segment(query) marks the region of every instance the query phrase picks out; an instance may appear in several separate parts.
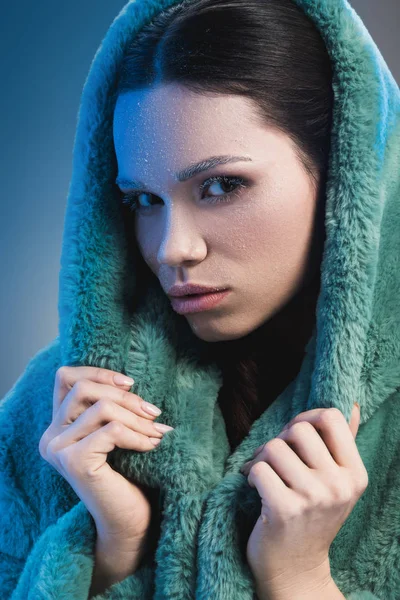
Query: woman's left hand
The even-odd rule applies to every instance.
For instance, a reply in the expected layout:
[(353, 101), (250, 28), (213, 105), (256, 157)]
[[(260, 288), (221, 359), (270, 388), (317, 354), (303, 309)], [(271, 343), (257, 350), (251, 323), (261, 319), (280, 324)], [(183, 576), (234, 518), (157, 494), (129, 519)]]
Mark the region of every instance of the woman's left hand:
[(354, 404), (349, 425), (341, 411), (335, 408), (310, 410), (299, 414), (286, 425), (278, 436), (257, 448), (254, 459), (245, 463), (241, 470), (248, 478), (249, 486), (257, 488), (262, 501), (261, 514), (249, 538), (247, 546), (247, 560), (257, 583), (258, 591), (264, 593), (303, 586), (306, 591), (310, 587), (327, 584), (331, 578), (328, 553), (331, 543), (368, 485), (368, 474), (359, 454), (355, 441), (360, 421), (360, 409)]

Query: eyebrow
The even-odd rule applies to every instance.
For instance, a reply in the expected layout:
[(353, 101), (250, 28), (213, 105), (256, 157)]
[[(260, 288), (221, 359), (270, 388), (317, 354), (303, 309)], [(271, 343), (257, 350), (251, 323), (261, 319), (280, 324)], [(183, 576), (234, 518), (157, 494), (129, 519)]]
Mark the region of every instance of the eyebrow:
[[(211, 169), (218, 165), (234, 162), (247, 161), (253, 161), (250, 157), (246, 156), (225, 155), (221, 156), (214, 156), (196, 163), (190, 165), (184, 169), (174, 174), (174, 178), (178, 181), (183, 182), (188, 180), (200, 173)], [(137, 188), (144, 188), (145, 184), (139, 180), (128, 179), (124, 177), (117, 177), (115, 183), (119, 186)]]

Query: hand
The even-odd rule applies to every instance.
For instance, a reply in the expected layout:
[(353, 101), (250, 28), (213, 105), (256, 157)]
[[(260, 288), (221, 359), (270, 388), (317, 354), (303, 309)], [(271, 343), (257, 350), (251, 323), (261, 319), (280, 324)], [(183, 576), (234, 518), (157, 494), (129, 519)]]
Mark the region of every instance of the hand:
[(257, 448), (258, 455), (242, 467), (251, 487), (256, 487), (262, 500), (261, 514), (249, 538), (247, 546), (247, 559), (261, 593), (266, 595), (270, 591), (289, 588), (291, 583), (296, 587), (299, 583), (314, 586), (320, 582), (322, 588), (330, 580), (329, 549), (334, 538), (368, 485), (368, 474), (359, 454), (355, 442), (360, 420), (360, 410), (355, 405), (348, 425), (342, 412), (335, 408), (310, 410), (299, 414), (286, 425), (277, 437)]
[(53, 466), (69, 483), (94, 517), (99, 536), (122, 546), (124, 541), (132, 550), (134, 540), (139, 544), (145, 539), (151, 520), (151, 504), (144, 488), (117, 473), (106, 461), (108, 453), (117, 446), (141, 452), (151, 451), (164, 435), (155, 429), (153, 421), (156, 417), (144, 411), (141, 397), (127, 391), (132, 385), (117, 385), (113, 379), (116, 372), (101, 368), (89, 367), (62, 367), (57, 371), (53, 397), (53, 420), (40, 439), (39, 449), (41, 456)]

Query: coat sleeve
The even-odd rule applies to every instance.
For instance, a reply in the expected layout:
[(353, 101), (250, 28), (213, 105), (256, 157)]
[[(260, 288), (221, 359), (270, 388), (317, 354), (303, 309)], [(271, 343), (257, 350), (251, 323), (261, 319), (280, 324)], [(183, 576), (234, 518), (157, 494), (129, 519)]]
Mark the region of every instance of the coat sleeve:
[[(40, 386), (36, 385), (44, 368), (49, 369), (42, 350), (30, 362), (24, 372), (0, 403), (0, 600), (88, 600), (94, 565), (96, 533), (94, 520), (83, 502), (79, 501), (50, 524), (44, 525), (40, 509), (43, 505), (35, 477), (37, 477), (40, 454), (37, 448), (29, 447), (35, 443), (28, 441), (24, 447), (24, 439), (35, 440), (35, 436), (29, 437), (30, 415), (26, 411), (27, 402), (35, 401), (35, 395)], [(101, 594), (94, 596), (92, 600), (151, 600), (153, 592), (152, 588), (154, 569), (151, 556), (144, 560), (136, 572), (111, 586)]]
[[(26, 558), (21, 552), (13, 553), (6, 552), (1, 538), (1, 564), (2, 584), (0, 588), (2, 600), (88, 600), (94, 564), (93, 548), (95, 539), (95, 530), (90, 523), (92, 519), (83, 503), (80, 502), (58, 519), (56, 523), (48, 527), (38, 539), (34, 540), (32, 547)], [(143, 564), (135, 573), (114, 584), (103, 593), (93, 596), (93, 600), (119, 600), (124, 599), (139, 600), (150, 599), (152, 595), (152, 570), (150, 564)], [(25, 530), (22, 534), (26, 538), (31, 532)], [(25, 505), (20, 505), (20, 509), (28, 509)]]

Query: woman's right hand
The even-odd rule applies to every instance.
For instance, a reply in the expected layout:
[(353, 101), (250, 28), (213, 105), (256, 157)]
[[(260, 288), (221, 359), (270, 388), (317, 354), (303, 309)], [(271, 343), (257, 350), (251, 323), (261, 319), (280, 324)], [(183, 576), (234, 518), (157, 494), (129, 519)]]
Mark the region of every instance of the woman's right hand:
[(73, 367), (63, 366), (57, 370), (54, 388), (52, 422), (43, 434), (39, 444), (40, 455), (47, 461), (67, 480), (93, 517), (98, 533), (103, 539), (140, 544), (145, 538), (151, 522), (151, 504), (143, 486), (133, 483), (117, 472), (106, 462), (108, 453), (117, 447), (144, 452), (151, 450), (161, 441), (163, 434), (157, 430), (153, 421), (156, 417), (143, 410), (144, 401), (136, 394), (128, 392), (130, 385), (117, 385), (112, 378), (118, 373), (107, 369), (92, 367)]

